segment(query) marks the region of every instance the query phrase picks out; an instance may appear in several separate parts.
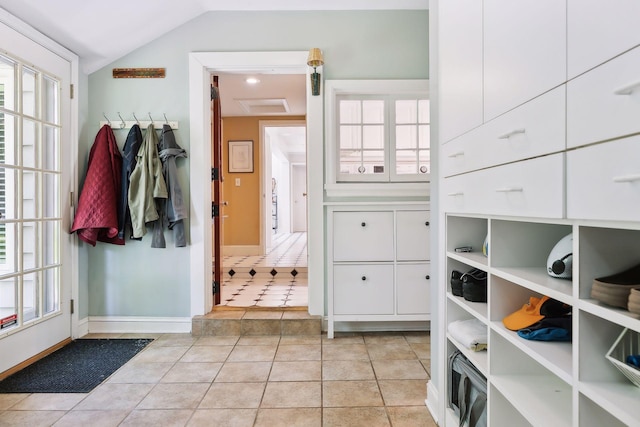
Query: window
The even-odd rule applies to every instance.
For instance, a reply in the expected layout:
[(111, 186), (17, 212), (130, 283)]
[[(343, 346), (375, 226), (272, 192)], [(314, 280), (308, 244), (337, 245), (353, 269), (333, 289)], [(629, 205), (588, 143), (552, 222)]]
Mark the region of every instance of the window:
[(408, 189), (413, 184), (422, 183), (422, 195), (424, 195), (424, 183), (430, 179), (430, 109), (426, 80), (336, 81), (328, 80), (326, 84), (327, 108), (327, 190), (350, 187), (362, 189), (362, 184), (369, 184), (370, 189), (377, 184), (401, 184)]
[(0, 319), (16, 314), (20, 325), (60, 311), (60, 237), (62, 220), (60, 201), (60, 177), (62, 173), (59, 160), (60, 110), (60, 81), (42, 71), (8, 56), (0, 56)]

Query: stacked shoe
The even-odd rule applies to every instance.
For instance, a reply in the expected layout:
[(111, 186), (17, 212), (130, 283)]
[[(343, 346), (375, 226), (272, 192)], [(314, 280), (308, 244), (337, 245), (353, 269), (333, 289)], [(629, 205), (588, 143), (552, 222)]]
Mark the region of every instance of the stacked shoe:
[(627, 307), (629, 311), (635, 314), (640, 314), (640, 289), (631, 289), (628, 300), (628, 307)]
[[(640, 290), (640, 264), (639, 264), (627, 270), (608, 276), (594, 279), (591, 293), (591, 297), (601, 302), (611, 306), (627, 309), (629, 304), (630, 294), (632, 290), (636, 289)], [(637, 309), (640, 313), (640, 297), (638, 297), (638, 305)]]

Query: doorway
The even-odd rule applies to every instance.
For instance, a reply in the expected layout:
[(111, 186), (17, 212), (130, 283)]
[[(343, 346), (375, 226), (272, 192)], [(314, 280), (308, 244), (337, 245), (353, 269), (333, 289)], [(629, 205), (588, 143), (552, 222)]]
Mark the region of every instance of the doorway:
[(0, 162), (3, 166), (0, 170), (0, 355), (0, 372), (7, 374), (9, 369), (38, 354), (63, 344), (72, 338), (73, 318), (71, 310), (74, 281), (74, 254), (73, 236), (69, 233), (71, 212), (72, 164), (75, 148), (64, 142), (74, 140), (72, 126), (73, 116), (70, 90), (75, 59), (65, 53), (51, 51), (7, 25), (0, 21), (0, 36), (13, 51), (0, 53)]
[(323, 315), (325, 302), (324, 250), (323, 162), (319, 161), (309, 163), (309, 159), (322, 159), (324, 151), (323, 96), (312, 96), (309, 77), (310, 69), (306, 64), (308, 51), (289, 52), (197, 52), (189, 54), (190, 108), (190, 132), (192, 144), (201, 149), (201, 155), (192, 156), (190, 166), (191, 200), (195, 217), (190, 224), (192, 243), (190, 247), (191, 273), (191, 316), (197, 316), (210, 312), (213, 305), (213, 296), (211, 292), (212, 272), (211, 268), (212, 250), (212, 236), (210, 224), (211, 204), (211, 192), (207, 177), (211, 175), (209, 160), (211, 156), (210, 100), (209, 75), (213, 73), (245, 69), (276, 70), (287, 73), (298, 73), (306, 76), (307, 148), (308, 223), (313, 225), (307, 231), (309, 253), (308, 266), (308, 312), (313, 315)]

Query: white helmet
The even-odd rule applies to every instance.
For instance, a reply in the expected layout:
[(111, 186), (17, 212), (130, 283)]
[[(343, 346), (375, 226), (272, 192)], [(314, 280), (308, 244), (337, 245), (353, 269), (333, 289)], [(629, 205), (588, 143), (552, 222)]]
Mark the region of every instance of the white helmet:
[(547, 261), (547, 271), (550, 276), (565, 279), (572, 279), (572, 262), (573, 240), (572, 232), (570, 234), (564, 237), (554, 246), (549, 255)]

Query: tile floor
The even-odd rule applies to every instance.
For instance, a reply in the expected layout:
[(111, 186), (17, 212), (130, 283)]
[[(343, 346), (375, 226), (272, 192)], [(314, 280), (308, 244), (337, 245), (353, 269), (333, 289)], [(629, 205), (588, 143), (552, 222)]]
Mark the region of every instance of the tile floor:
[(213, 336), (194, 337), (189, 334), (173, 334), (159, 335), (156, 340), (89, 394), (0, 394), (0, 426), (83, 426), (101, 427), (118, 426), (242, 426), (293, 427), (299, 426), (398, 427), (436, 427), (425, 405), (426, 384), (430, 371), (430, 338), (427, 332), (395, 333), (342, 334), (330, 341), (325, 335), (307, 336)]
[(307, 233), (279, 233), (274, 236), (271, 248), (266, 255), (258, 256), (224, 256), (223, 261), (223, 273), (221, 302), (220, 306), (235, 307), (277, 307), (281, 308), (304, 307), (308, 306), (307, 257)]

